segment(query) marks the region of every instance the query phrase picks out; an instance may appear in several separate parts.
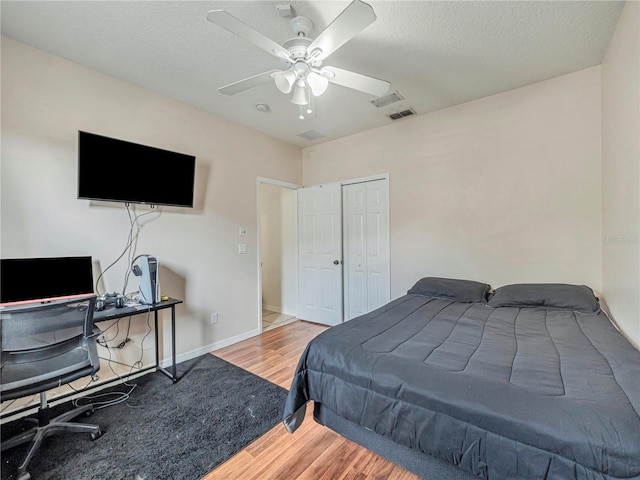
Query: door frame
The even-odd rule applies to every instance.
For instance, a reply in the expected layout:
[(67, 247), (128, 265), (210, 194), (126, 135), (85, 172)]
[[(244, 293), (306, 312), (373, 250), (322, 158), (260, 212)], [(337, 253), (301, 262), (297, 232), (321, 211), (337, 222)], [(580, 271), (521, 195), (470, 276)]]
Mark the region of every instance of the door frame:
[[(256, 177), (257, 214), (257, 283), (258, 287), (257, 292), (258, 313), (257, 320), (257, 328), (262, 333), (262, 270), (261, 266), (262, 260), (262, 243), (261, 220), (262, 213), (261, 196), (261, 186), (264, 184), (285, 188), (298, 191), (297, 190), (303, 186), (296, 184), (263, 177)], [(296, 201), (294, 206), (296, 218), (297, 216), (298, 207), (296, 196)], [(297, 267), (296, 274), (297, 276)]]

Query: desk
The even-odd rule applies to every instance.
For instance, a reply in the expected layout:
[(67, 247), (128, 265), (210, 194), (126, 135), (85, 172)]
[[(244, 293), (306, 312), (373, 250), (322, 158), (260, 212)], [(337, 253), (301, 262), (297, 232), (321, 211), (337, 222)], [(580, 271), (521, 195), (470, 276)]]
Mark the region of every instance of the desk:
[[(183, 301), (171, 298), (154, 304), (145, 305), (141, 304), (130, 307), (117, 308), (113, 307), (100, 311), (95, 311), (94, 316), (94, 323), (97, 324), (104, 321), (115, 320), (131, 316), (152, 312), (154, 313), (155, 349), (155, 365), (143, 368), (137, 372), (141, 372), (153, 369), (161, 372), (172, 379), (173, 383), (177, 382), (176, 360), (175, 309), (176, 305)], [(159, 352), (158, 311), (171, 308), (171, 335), (172, 365), (171, 372), (160, 365)]]
[[(117, 308), (113, 307), (94, 312), (94, 323), (117, 320), (131, 316), (153, 312), (155, 325), (155, 364), (136, 370), (136, 375), (152, 370), (159, 371), (171, 379), (174, 384), (178, 381), (176, 366), (176, 350), (175, 306), (184, 302), (176, 299), (171, 299), (150, 305), (137, 305), (130, 307)], [(171, 336), (172, 362), (170, 371), (161, 366), (159, 355), (158, 311), (171, 308)], [(3, 410), (0, 414), (0, 423), (5, 423), (37, 411), (38, 403), (29, 402), (25, 404), (18, 404), (13, 409), (13, 404), (10, 400), (11, 404), (7, 410)], [(62, 393), (50, 398), (50, 406), (56, 405), (65, 401), (72, 396), (76, 396), (80, 393), (72, 389), (70, 393)], [(82, 389), (82, 393), (104, 387), (120, 381), (119, 375), (117, 378), (109, 379), (93, 385), (88, 385)], [(34, 396), (23, 397), (28, 399)]]

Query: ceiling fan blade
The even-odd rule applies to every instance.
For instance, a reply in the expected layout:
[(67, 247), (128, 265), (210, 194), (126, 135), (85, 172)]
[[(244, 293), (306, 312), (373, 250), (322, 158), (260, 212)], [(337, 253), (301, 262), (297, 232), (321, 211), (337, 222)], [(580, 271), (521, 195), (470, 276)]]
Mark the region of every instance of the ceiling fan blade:
[(322, 73), (328, 78), (329, 82), (367, 93), (377, 97), (385, 95), (389, 90), (390, 86), (390, 82), (334, 67), (322, 67)]
[(349, 40), (355, 36), (365, 28), (376, 20), (376, 16), (371, 6), (359, 0), (354, 0), (351, 4), (346, 7), (333, 21), (308, 47), (308, 52), (316, 59), (323, 60)]
[(241, 38), (246, 40), (269, 53), (283, 59), (291, 59), (291, 52), (269, 38), (255, 30), (235, 17), (223, 10), (210, 10), (207, 15), (207, 19), (211, 22), (220, 26)]
[(226, 95), (233, 95), (247, 90), (254, 87), (272, 80), (273, 79), (272, 75), (275, 73), (280, 72), (280, 70), (271, 70), (227, 85), (222, 87), (218, 88), (219, 92)]

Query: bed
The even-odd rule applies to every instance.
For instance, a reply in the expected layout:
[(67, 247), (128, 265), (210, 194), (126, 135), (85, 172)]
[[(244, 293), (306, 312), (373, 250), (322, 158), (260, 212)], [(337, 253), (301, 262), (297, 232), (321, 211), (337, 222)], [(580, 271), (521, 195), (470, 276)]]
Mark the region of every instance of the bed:
[(447, 478), (612, 480), (617, 479), (640, 479), (640, 353), (625, 339), (602, 310), (590, 287), (561, 284), (518, 284), (503, 286), (490, 293), (490, 285), (466, 280), (427, 277), (418, 281), (405, 295), (376, 310), (325, 331), (309, 343), (298, 364), (284, 410), (284, 425), (293, 433), (304, 419), (307, 402), (314, 401), (314, 419), (418, 474), (433, 479)]

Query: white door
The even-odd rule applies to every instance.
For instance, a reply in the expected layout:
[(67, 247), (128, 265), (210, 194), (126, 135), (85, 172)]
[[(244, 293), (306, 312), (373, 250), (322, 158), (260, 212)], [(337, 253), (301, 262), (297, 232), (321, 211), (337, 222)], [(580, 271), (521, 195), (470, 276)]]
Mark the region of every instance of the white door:
[(343, 186), (344, 210), (345, 315), (345, 321), (366, 313), (390, 302), (389, 255), (388, 180), (376, 180)]
[(298, 318), (328, 325), (336, 325), (342, 322), (343, 316), (342, 271), (342, 226), (341, 185), (335, 184), (298, 189), (299, 286)]

